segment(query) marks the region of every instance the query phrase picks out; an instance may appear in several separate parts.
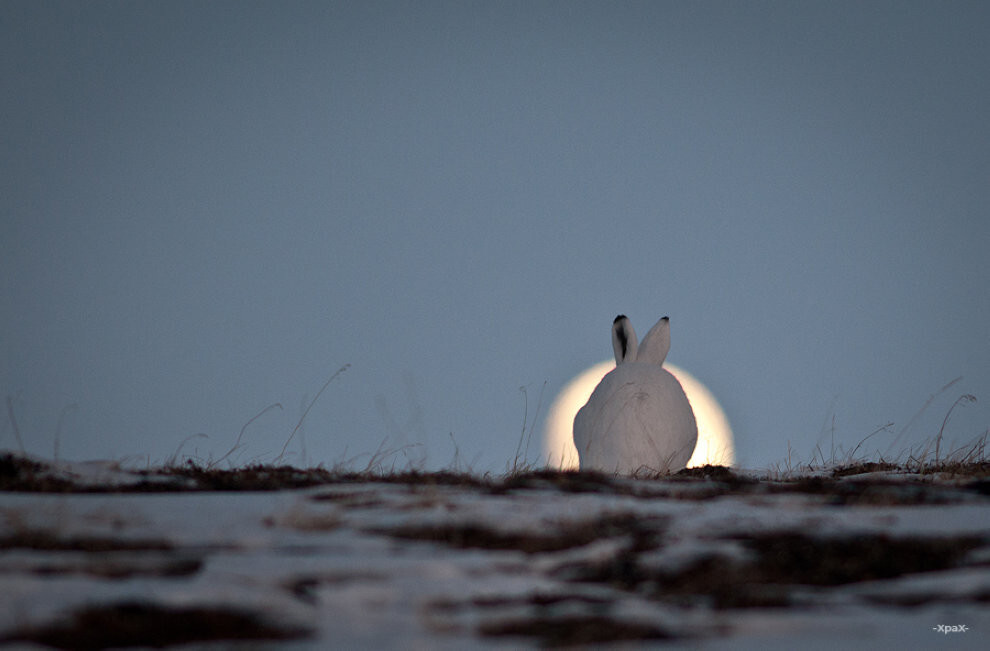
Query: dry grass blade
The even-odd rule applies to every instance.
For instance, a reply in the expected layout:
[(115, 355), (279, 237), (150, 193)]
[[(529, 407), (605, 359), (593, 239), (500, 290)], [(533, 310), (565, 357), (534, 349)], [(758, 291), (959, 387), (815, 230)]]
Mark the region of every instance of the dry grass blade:
[(306, 409), (302, 415), (286, 441), (280, 453), (274, 462), (279, 464), (284, 457), (287, 449), (294, 436), (300, 429), (308, 414), (319, 399), (322, 394), (333, 381), (350, 367), (349, 363), (339, 368), (324, 384)]
[(956, 400), (947, 412), (936, 438), (935, 459), (935, 463), (938, 464), (940, 457), (940, 447), (946, 425), (955, 407), (961, 403), (971, 403), (976, 402), (975, 396), (968, 394), (964, 394)]

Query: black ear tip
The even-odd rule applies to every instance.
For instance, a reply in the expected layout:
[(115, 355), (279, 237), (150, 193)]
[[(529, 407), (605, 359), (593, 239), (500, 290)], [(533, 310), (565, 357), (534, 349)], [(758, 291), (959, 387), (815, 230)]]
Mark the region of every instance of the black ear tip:
[(669, 321), (669, 316), (665, 316), (660, 320), (665, 321)]
[(621, 320), (627, 318), (624, 314), (620, 314), (614, 319), (613, 324), (617, 323)]

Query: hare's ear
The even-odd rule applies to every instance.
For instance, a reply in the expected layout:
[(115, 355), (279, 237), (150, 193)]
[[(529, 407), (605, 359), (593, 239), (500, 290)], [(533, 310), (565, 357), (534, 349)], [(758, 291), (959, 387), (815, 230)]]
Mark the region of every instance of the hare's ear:
[(665, 316), (657, 322), (645, 336), (639, 349), (637, 361), (662, 365), (668, 353), (670, 345), (669, 318)]
[(613, 348), (617, 365), (627, 362), (633, 362), (637, 360), (638, 341), (637, 336), (628, 318), (624, 315), (620, 315), (615, 318), (612, 328), (612, 338)]

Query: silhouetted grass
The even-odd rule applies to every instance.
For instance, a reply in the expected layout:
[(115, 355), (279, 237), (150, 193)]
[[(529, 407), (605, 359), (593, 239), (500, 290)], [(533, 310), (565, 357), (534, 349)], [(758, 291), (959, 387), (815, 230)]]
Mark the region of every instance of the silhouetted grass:
[(968, 455), (927, 463), (911, 460), (902, 464), (885, 461), (861, 461), (824, 467), (813, 463), (762, 473), (745, 472), (723, 466), (705, 466), (685, 469), (673, 474), (654, 474), (625, 477), (594, 471), (559, 470), (544, 468), (519, 470), (501, 475), (480, 475), (469, 472), (448, 470), (430, 471), (411, 469), (395, 471), (312, 468), (299, 468), (289, 465), (254, 464), (229, 469), (199, 465), (190, 460), (183, 464), (133, 471), (129, 482), (92, 483), (60, 471), (59, 466), (11, 453), (0, 454), (0, 491), (56, 493), (79, 492), (118, 492), (123, 493), (209, 491), (264, 491), (291, 490), (324, 485), (369, 482), (426, 486), (433, 485), (484, 489), (498, 494), (517, 490), (542, 489), (576, 493), (613, 493), (637, 496), (708, 497), (720, 494), (784, 490), (781, 486), (791, 485), (790, 490), (821, 492), (828, 486), (860, 481), (876, 484), (895, 482), (930, 482), (935, 478), (973, 484), (990, 480), (990, 463), (985, 456), (985, 435), (979, 447), (970, 447)]

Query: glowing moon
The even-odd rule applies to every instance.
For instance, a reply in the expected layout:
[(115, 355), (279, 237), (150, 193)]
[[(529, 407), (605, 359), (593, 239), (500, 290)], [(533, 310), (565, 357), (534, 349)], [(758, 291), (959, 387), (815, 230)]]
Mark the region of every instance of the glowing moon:
[[(573, 421), (578, 410), (584, 405), (603, 376), (616, 367), (614, 361), (606, 361), (589, 368), (565, 386), (550, 408), (547, 419), (544, 441), (544, 453), (551, 468), (576, 469), (578, 465), (578, 454), (573, 442)], [(702, 383), (685, 371), (669, 363), (664, 363), (664, 367), (678, 379), (690, 401), (698, 426), (698, 442), (687, 467), (695, 467), (707, 464), (728, 466), (734, 464), (734, 448), (733, 435), (727, 418), (714, 396)]]

